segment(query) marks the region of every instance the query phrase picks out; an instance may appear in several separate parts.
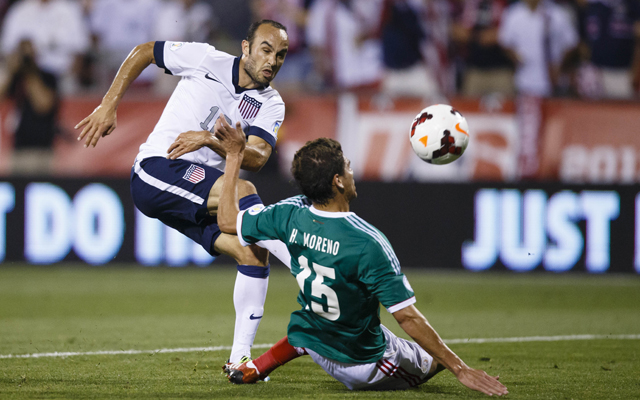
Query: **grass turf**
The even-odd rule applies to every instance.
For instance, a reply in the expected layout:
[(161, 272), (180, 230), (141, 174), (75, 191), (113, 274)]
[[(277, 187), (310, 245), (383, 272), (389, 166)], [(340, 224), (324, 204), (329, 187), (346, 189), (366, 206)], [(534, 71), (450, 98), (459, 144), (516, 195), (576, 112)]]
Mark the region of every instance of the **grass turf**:
[[(32, 353), (229, 346), (232, 341), (234, 314), (231, 300), (235, 270), (220, 265), (207, 268), (148, 268), (136, 266), (88, 267), (72, 265), (51, 267), (7, 266), (0, 267), (0, 355)], [(482, 394), (465, 389), (449, 372), (443, 372), (427, 384), (411, 390), (391, 393), (349, 392), (305, 356), (274, 372), (271, 382), (239, 387), (229, 384), (219, 370), (230, 351), (219, 351), (122, 355), (81, 355), (66, 357), (0, 358), (0, 399), (25, 398), (269, 398), (436, 398), (440, 399), (483, 398)], [(417, 305), (444, 339), (591, 334), (640, 334), (640, 278), (633, 276), (533, 275), (447, 273), (406, 270), (418, 299)], [(457, 344), (449, 346), (470, 365), (499, 376), (510, 390), (509, 399), (627, 399), (640, 398), (640, 340), (589, 340), (548, 342)], [(265, 314), (255, 344), (273, 343), (285, 335), (289, 312), (296, 309), (297, 282), (282, 268), (273, 268)], [(383, 323), (404, 338), (392, 317), (382, 310)], [(253, 349), (254, 358), (265, 349)]]

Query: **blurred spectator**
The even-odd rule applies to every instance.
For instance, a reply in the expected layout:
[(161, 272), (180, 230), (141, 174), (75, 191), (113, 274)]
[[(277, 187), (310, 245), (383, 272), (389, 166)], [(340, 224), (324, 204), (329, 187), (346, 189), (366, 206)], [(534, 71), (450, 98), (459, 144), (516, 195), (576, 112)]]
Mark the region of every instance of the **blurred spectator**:
[(382, 87), (384, 93), (400, 96), (404, 95), (435, 98), (440, 96), (439, 85), (434, 75), (425, 62), (426, 47), (428, 36), (427, 19), (428, 11), (427, 4), (422, 0), (385, 0), (382, 21), (382, 39), (385, 74)]
[(539, 137), (542, 120), (542, 107), (541, 98), (552, 95), (559, 80), (561, 67), (571, 52), (578, 45), (578, 34), (569, 14), (564, 9), (548, 0), (525, 0), (510, 6), (504, 12), (498, 35), (499, 41), (516, 64), (515, 85), (518, 95), (517, 108), (520, 139), (519, 166), (519, 177), (525, 179), (533, 179), (537, 176), (539, 164)]
[(596, 98), (603, 97), (607, 98), (626, 99), (633, 97), (633, 83), (640, 84), (640, 2), (636, 0), (587, 0), (583, 7), (582, 18), (587, 57), (592, 68), (584, 67), (579, 82), (581, 93), (587, 97)]
[[(131, 50), (138, 44), (155, 40), (155, 26), (161, 4), (159, 0), (94, 0), (90, 16), (91, 30), (95, 38), (99, 56), (98, 64), (100, 68), (100, 87), (106, 87), (110, 84), (118, 69)], [(138, 78), (134, 84), (140, 87), (150, 87), (156, 76), (157, 69), (147, 68)]]
[(362, 89), (374, 87), (380, 83), (383, 71), (381, 42), (378, 37), (382, 7), (382, 0), (316, 0), (310, 8), (306, 33), (306, 37), (314, 58), (314, 65), (315, 71), (322, 81), (325, 87), (334, 87), (340, 90), (349, 90)]
[(287, 31), (289, 38), (289, 49), (286, 57), (286, 61), (278, 74), (277, 86), (279, 90), (286, 89), (292, 90), (305, 88), (308, 83), (309, 73), (312, 68), (312, 58), (306, 46), (305, 39), (305, 33), (307, 13), (307, 8), (311, 5), (311, 0), (253, 0), (251, 4), (254, 20), (259, 20), (268, 19), (276, 21), (287, 27)]
[(212, 35), (218, 26), (218, 20), (210, 4), (203, 1), (193, 0), (165, 0), (161, 5), (155, 25), (155, 29), (154, 40), (164, 40), (194, 42), (209, 43)]
[(31, 42), (37, 55), (36, 62), (39, 68), (52, 74), (61, 80), (61, 87), (65, 93), (75, 89), (75, 76), (79, 71), (83, 53), (87, 51), (90, 45), (88, 32), (82, 17), (82, 11), (79, 3), (66, 0), (23, 0), (15, 3), (9, 8), (3, 26), (1, 42), (3, 54), (7, 55), (16, 52), (21, 42), (26, 39)]
[(472, 96), (477, 97), (492, 93), (500, 93), (511, 96), (514, 92), (513, 73), (513, 65), (498, 43), (498, 30), (503, 12), (507, 5), (507, 0), (466, 0), (460, 18), (452, 27), (452, 38), (463, 50), (465, 55), (464, 76), (462, 86), (462, 93), (466, 96)]
[(560, 74), (560, 68), (570, 52), (575, 49), (578, 44), (578, 34), (569, 14), (562, 8), (548, 0), (525, 0), (512, 5), (505, 10), (498, 34), (499, 43), (503, 46), (516, 65), (515, 84), (517, 91), (522, 94), (545, 97), (552, 95)]
[(14, 135), (14, 151), (12, 161), (13, 175), (49, 175), (51, 171), (51, 163), (53, 156), (52, 148), (54, 136), (56, 132), (56, 119), (59, 102), (56, 79), (55, 75), (38, 67), (36, 63), (36, 54), (32, 42), (28, 40), (23, 40), (18, 45), (14, 53), (9, 56), (7, 60), (8, 77), (0, 86), (0, 98), (8, 97), (14, 101), (19, 119)]

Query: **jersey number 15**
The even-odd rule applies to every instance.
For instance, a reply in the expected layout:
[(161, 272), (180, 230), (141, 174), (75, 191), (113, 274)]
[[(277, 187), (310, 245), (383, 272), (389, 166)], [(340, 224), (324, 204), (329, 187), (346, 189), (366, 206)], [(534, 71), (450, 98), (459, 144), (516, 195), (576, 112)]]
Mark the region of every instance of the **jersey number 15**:
[(336, 292), (325, 283), (325, 278), (331, 279), (335, 279), (335, 270), (331, 268), (314, 263), (310, 266), (307, 258), (301, 255), (298, 259), (299, 264), (302, 269), (300, 273), (296, 275), (296, 279), (303, 293), (306, 295), (310, 294), (305, 292), (305, 281), (315, 272), (315, 278), (311, 282), (311, 296), (317, 298), (326, 298), (326, 305), (311, 300), (311, 310), (317, 314), (329, 320), (334, 321), (340, 317), (340, 308)]

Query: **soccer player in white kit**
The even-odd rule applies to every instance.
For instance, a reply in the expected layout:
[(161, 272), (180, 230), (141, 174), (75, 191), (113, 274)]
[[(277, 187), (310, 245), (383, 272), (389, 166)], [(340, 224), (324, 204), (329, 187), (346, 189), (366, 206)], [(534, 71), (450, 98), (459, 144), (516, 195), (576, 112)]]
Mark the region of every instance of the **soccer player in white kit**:
[[(245, 160), (240, 168), (257, 172), (267, 161), (276, 142), (278, 130), (284, 119), (284, 103), (277, 91), (269, 86), (283, 64), (288, 48), (287, 28), (274, 21), (265, 20), (252, 24), (242, 45), (242, 57), (236, 57), (217, 50), (207, 43), (151, 42), (136, 46), (123, 63), (100, 105), (87, 117), (76, 125), (76, 129), (83, 128), (77, 140), (84, 140), (85, 147), (95, 146), (100, 138), (110, 134), (116, 127), (116, 110), (127, 88), (146, 67), (153, 63), (167, 72), (181, 77), (158, 122), (137, 155), (131, 174), (131, 192), (136, 207), (147, 216), (158, 219), (181, 232), (203, 246), (212, 255), (226, 254), (238, 261), (238, 271), (234, 291), (236, 318), (233, 347), (229, 361), (236, 362), (250, 357), (250, 350), (263, 313), (269, 273), (268, 250), (288, 265), (289, 255), (282, 242), (268, 241), (249, 248), (240, 245), (236, 237), (221, 233), (216, 222), (216, 213), (226, 153), (213, 133), (221, 127), (222, 119), (247, 133)], [(243, 209), (262, 203), (251, 183), (241, 180), (237, 184)]]
[[(298, 301), (303, 308), (292, 313), (287, 335), (258, 359), (230, 366), (229, 380), (234, 383), (254, 383), (281, 365), (299, 356), (307, 354), (328, 373), (350, 389), (377, 390), (405, 389), (424, 383), (444, 368), (450, 370), (463, 385), (491, 396), (508, 394), (507, 388), (494, 377), (466, 365), (443, 341), (415, 306), (414, 293), (386, 237), (378, 230), (349, 210), (350, 201), (357, 196), (352, 170), (338, 142), (332, 139), (320, 138), (306, 144), (294, 156), (292, 172), (304, 195), (290, 198), (265, 208), (261, 204), (240, 212), (235, 188), (245, 145), (244, 133), (227, 124), (215, 134), (220, 136), (226, 149), (227, 165), (219, 205), (218, 221), (222, 232), (237, 233), (239, 241), (245, 245), (267, 238), (283, 240), (291, 253), (291, 271), (300, 286)], [(399, 338), (379, 323), (380, 302), (392, 314), (402, 328), (416, 343)]]

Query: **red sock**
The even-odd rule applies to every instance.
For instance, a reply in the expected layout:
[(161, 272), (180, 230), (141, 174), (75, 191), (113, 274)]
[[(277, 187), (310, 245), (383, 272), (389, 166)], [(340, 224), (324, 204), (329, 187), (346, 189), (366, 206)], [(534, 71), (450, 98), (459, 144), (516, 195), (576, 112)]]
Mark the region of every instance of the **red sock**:
[(294, 347), (290, 345), (286, 336), (279, 341), (265, 353), (253, 361), (253, 363), (259, 371), (261, 377), (266, 377), (274, 370), (280, 366), (300, 356)]

